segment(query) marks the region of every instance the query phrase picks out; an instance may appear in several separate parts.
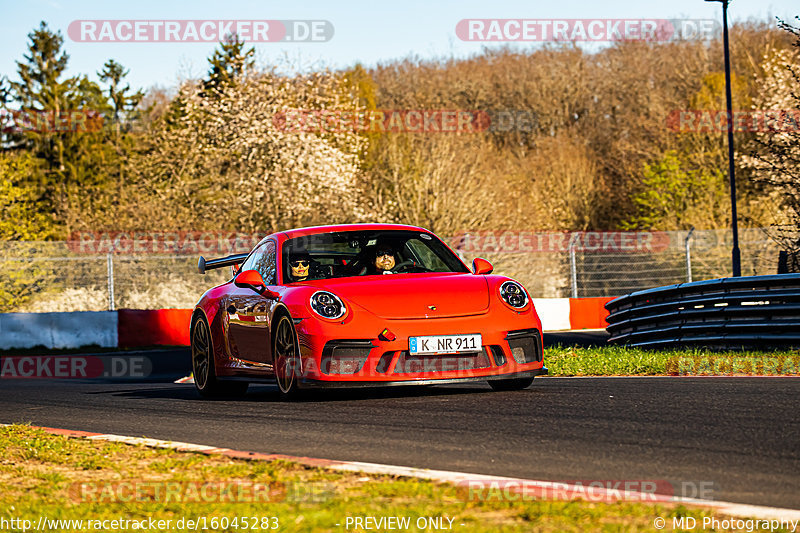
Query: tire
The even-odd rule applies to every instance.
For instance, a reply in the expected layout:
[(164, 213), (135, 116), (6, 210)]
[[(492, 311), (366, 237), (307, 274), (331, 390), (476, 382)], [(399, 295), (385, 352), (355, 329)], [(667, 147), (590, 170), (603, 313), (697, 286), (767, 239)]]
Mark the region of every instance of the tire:
[(216, 376), (213, 345), (207, 320), (204, 316), (199, 315), (194, 320), (191, 332), (192, 373), (195, 387), (202, 397), (211, 398), (226, 396), (242, 396), (248, 388), (248, 383), (240, 381), (220, 381)]
[(501, 380), (489, 380), (488, 382), (491, 388), (495, 391), (512, 391), (525, 389), (531, 385), (534, 379), (532, 376), (528, 378), (517, 378)]
[(281, 400), (294, 400), (299, 398), (301, 393), (298, 385), (299, 377), (302, 373), (301, 368), (301, 360), (299, 356), (299, 349), (292, 320), (286, 315), (281, 315), (275, 327), (273, 338), (273, 363), (276, 383), (278, 387)]

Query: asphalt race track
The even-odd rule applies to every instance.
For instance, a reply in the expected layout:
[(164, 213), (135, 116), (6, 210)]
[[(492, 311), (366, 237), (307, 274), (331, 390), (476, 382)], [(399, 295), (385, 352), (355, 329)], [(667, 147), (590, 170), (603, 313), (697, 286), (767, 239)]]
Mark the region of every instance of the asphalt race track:
[[(669, 480), (687, 495), (744, 503), (800, 508), (800, 423), (797, 412), (800, 378), (537, 378), (528, 391), (495, 393), (483, 385), (361, 391), (327, 391), (295, 404), (280, 403), (272, 386), (254, 386), (242, 400), (201, 401), (191, 385), (148, 382), (125, 382), (2, 380), (1, 422), (29, 422), (37, 425), (183, 441), (262, 452), (381, 463), (539, 479), (566, 480)], [(705, 494), (692, 494), (698, 487), (706, 489)]]
[[(182, 441), (253, 451), (560, 481), (612, 480), (669, 481), (683, 496), (800, 509), (800, 378), (537, 378), (528, 390), (496, 393), (483, 384), (320, 392), (299, 403), (279, 403), (276, 389), (266, 385), (252, 386), (244, 399), (201, 401), (191, 384), (172, 384), (189, 350), (147, 352), (155, 359), (173, 359), (173, 363), (154, 363), (156, 375), (144, 380), (58, 380), (0, 379), (0, 423), (29, 422), (36, 425)], [(586, 344), (596, 344), (601, 333), (581, 333)]]
[(543, 343), (544, 347), (548, 347), (556, 345), (590, 347), (597, 347), (606, 345), (609, 334), (604, 330), (572, 330), (574, 331), (543, 332)]

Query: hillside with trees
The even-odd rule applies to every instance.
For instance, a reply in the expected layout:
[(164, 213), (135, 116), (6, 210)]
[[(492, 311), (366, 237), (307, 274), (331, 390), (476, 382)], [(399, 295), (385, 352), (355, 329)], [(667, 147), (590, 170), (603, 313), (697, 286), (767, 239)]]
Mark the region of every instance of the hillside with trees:
[[(420, 224), (446, 236), (467, 229), (585, 230), (723, 228), (730, 224), (724, 131), (675, 132), (667, 118), (677, 110), (724, 110), (724, 83), (721, 42), (692, 40), (664, 43), (620, 42), (590, 54), (573, 45), (545, 46), (530, 50), (499, 49), (462, 59), (421, 60), (412, 58), (342, 71), (292, 72), (292, 65), (255, 65), (252, 48), (235, 38), (221, 44), (209, 60), (207, 75), (170, 90), (130, 88), (125, 67), (111, 58), (94, 73), (68, 77), (62, 35), (43, 23), (29, 34), (28, 53), (17, 62), (17, 72), (0, 80), (3, 127), (0, 142), (0, 201), (3, 207), (0, 240), (63, 240), (76, 231), (118, 231), (221, 230), (265, 232), (309, 224), (374, 221)], [(791, 24), (736, 23), (731, 30), (734, 109), (798, 109), (798, 32)], [(754, 227), (797, 224), (798, 138), (796, 133), (736, 132), (741, 225)], [(292, 109), (365, 113), (376, 110), (465, 110), (495, 113), (511, 110), (535, 119), (511, 128), (494, 128), (472, 133), (406, 133), (347, 130), (293, 131), (281, 127), (276, 117)], [(70, 131), (14, 123), (16, 118), (78, 110), (101, 126)]]

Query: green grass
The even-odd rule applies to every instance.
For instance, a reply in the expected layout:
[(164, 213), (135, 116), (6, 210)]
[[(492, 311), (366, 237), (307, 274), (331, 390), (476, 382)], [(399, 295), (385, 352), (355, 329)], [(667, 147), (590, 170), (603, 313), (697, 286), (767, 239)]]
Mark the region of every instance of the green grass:
[[(81, 520), (172, 520), (171, 528), (152, 529), (157, 531), (174, 529), (176, 520), (206, 517), (228, 518), (228, 528), (210, 527), (207, 531), (243, 531), (229, 524), (236, 517), (276, 517), (279, 531), (357, 531), (345, 528), (347, 517), (410, 517), (412, 526), (408, 531), (420, 531), (413, 525), (419, 517), (454, 517), (453, 530), (466, 532), (565, 531), (653, 531), (653, 521), (660, 515), (671, 525), (672, 517), (691, 516), (701, 523), (703, 516), (718, 516), (713, 511), (677, 506), (626, 502), (610, 503), (529, 500), (521, 501), (475, 501), (455, 486), (415, 479), (333, 472), (284, 461), (253, 461), (130, 445), (56, 436), (25, 425), (0, 427), (0, 513), (0, 519), (30, 519), (35, 527), (41, 515), (50, 519)], [(168, 497), (151, 489), (168, 486), (189, 487), (212, 482), (229, 486), (235, 482), (274, 489), (274, 496), (254, 502), (252, 497), (219, 502), (195, 498), (189, 491), (177, 492)], [(136, 492), (119, 490), (127, 483), (148, 489)]]
[(545, 349), (544, 358), (550, 376), (655, 375), (800, 375), (800, 351), (786, 351), (764, 352), (752, 351), (718, 352), (702, 349), (670, 350), (647, 350), (617, 346), (594, 348), (566, 347), (558, 346)]

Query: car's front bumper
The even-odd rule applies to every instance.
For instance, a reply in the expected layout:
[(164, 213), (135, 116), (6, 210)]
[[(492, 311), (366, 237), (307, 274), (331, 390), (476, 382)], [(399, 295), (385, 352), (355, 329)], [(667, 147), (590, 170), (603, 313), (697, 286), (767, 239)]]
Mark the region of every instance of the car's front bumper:
[(510, 374), (453, 378), (427, 378), (411, 379), (392, 381), (340, 381), (320, 380), (305, 378), (300, 380), (300, 385), (304, 388), (367, 388), (401, 386), (416, 386), (455, 384), (524, 378), (532, 378), (536, 376), (549, 374), (546, 366), (538, 369)]
[[(313, 319), (295, 320), (301, 355), (301, 370), (298, 375), (301, 386), (371, 386), (409, 384), (455, 383), (530, 377), (543, 373), (542, 343), (540, 325), (535, 313), (491, 313), (487, 314), (435, 319), (384, 320), (363, 316), (358, 319), (334, 324)], [(444, 354), (440, 356), (409, 356), (409, 336), (417, 335), (469, 334), (480, 333), (482, 337), (481, 351), (468, 354)], [(536, 338), (527, 345), (520, 343), (520, 332)], [(386, 329), (392, 332), (388, 339), (380, 334)], [(520, 348), (525, 354), (520, 358)]]

